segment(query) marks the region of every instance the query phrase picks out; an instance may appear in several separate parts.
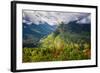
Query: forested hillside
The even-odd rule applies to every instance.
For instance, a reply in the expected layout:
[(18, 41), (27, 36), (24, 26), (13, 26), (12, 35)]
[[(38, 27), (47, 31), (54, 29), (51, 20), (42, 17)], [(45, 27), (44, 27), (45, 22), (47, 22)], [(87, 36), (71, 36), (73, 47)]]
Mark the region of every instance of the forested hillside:
[[(37, 38), (38, 42), (37, 43), (36, 41), (32, 41), (31, 45), (35, 45), (33, 44), (36, 42), (36, 44), (35, 46), (28, 47), (24, 46), (23, 49), (23, 62), (33, 62), (50, 61), (59, 61), (76, 60), (81, 60), (90, 59), (91, 57), (91, 42), (90, 44), (91, 39), (90, 36), (91, 38), (90, 27), (90, 23), (84, 23), (86, 24), (78, 23), (78, 21), (72, 21), (66, 24), (62, 22), (52, 30), (51, 30), (52, 32), (47, 33), (46, 36), (41, 35), (44, 37), (38, 36), (41, 38), (36, 37), (34, 37), (35, 40)], [(34, 30), (36, 33), (35, 29)]]

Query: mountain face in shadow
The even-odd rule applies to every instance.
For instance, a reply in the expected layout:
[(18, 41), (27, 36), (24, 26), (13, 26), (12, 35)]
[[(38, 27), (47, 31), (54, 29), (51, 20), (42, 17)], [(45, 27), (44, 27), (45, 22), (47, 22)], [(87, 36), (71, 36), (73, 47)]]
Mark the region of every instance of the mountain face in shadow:
[(32, 47), (36, 46), (40, 39), (44, 37), (45, 36), (46, 36), (54, 31), (55, 31), (56, 27), (57, 26), (52, 26), (45, 22), (46, 23), (41, 23), (37, 25), (37, 24), (32, 23), (31, 25), (26, 24), (28, 23), (23, 23), (23, 47)]
[(72, 21), (67, 24), (63, 23), (63, 22), (60, 24), (59, 25), (55, 31), (54, 30), (54, 34), (55, 36), (61, 34), (59, 33), (66, 34), (68, 33), (73, 34), (86, 35), (90, 35), (91, 28), (91, 24), (89, 23), (78, 23), (77, 20), (76, 21)]
[(65, 32), (78, 33), (86, 32), (90, 32), (91, 28), (91, 24), (89, 23), (77, 23), (77, 21), (72, 21), (67, 24), (64, 25), (63, 23), (62, 23), (64, 26), (64, 28)]

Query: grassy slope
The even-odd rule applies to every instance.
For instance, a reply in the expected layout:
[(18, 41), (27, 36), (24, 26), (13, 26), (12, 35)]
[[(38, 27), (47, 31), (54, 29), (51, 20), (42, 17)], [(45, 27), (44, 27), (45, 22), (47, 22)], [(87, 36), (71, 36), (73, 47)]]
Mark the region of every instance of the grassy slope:
[(45, 38), (40, 41), (38, 47), (34, 48), (23, 48), (23, 62), (33, 62), (48, 61), (63, 61), (67, 60), (65, 61), (70, 60), (79, 60), (90, 59), (91, 57), (91, 52), (90, 54), (91, 50), (89, 40), (88, 38), (90, 37), (86, 35), (83, 36), (83, 35), (67, 33), (62, 33), (61, 35), (61, 33), (58, 35), (54, 35), (54, 33), (53, 33), (49, 35)]

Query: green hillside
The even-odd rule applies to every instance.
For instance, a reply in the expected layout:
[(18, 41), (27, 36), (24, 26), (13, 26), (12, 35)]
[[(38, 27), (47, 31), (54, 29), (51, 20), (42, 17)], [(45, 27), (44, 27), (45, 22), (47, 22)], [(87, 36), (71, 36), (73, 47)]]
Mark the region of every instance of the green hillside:
[[(90, 31), (89, 27), (77, 24), (78, 23), (73, 22), (73, 23), (66, 24), (63, 23), (59, 24), (58, 29), (57, 27), (56, 31), (53, 32), (47, 36), (41, 39), (38, 43), (37, 47), (29, 48), (27, 47), (23, 48), (23, 62), (39, 62), (44, 61), (42, 62), (47, 61), (61, 61), (76, 60), (81, 60), (90, 59), (91, 57), (91, 45), (90, 40), (91, 42), (90, 37)], [(72, 26), (71, 24), (72, 24), (74, 25)], [(74, 31), (73, 29), (74, 27)]]

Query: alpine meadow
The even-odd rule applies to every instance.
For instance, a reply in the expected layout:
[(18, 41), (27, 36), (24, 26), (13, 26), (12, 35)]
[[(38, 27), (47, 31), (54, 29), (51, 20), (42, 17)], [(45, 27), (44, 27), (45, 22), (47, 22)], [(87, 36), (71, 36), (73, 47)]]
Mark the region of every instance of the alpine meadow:
[(58, 61), (63, 61), (80, 60), (86, 60), (91, 59), (91, 15), (90, 13), (76, 12), (70, 12), (52, 11), (43, 11), (27, 10), (23, 10), (22, 13), (23, 14), (22, 19), (22, 29), (23, 35), (22, 40), (23, 38), (22, 44), (23, 42), (22, 57), (22, 61), (23, 63), (38, 62)]

